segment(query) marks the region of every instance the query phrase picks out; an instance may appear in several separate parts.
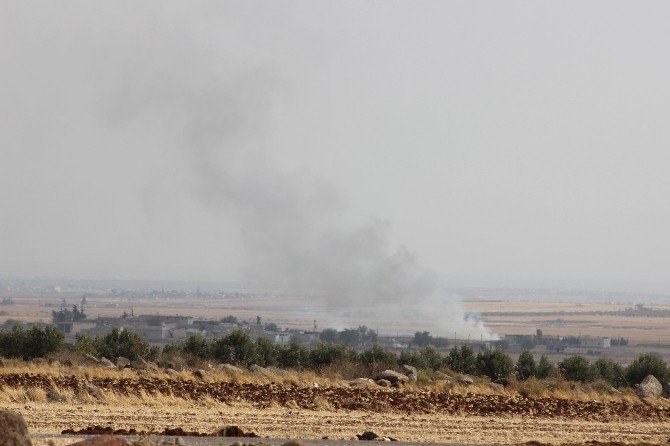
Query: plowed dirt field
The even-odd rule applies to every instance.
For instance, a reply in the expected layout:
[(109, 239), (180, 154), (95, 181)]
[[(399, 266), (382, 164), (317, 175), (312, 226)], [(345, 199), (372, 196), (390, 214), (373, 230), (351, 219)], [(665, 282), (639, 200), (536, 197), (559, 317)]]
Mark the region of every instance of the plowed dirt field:
[[(670, 437), (670, 409), (662, 401), (645, 403), (588, 401), (554, 398), (526, 398), (504, 394), (481, 394), (413, 389), (350, 388), (341, 386), (305, 386), (281, 383), (256, 384), (252, 383), (204, 381), (150, 377), (91, 378), (87, 381), (77, 376), (24, 373), (0, 374), (0, 387), (5, 395), (15, 395), (0, 405), (21, 412), (26, 418), (33, 433), (58, 434), (65, 429), (80, 429), (95, 425), (150, 431), (180, 427), (185, 430), (207, 433), (227, 425), (235, 425), (264, 437), (348, 439), (367, 430), (406, 441), (485, 443), (521, 443), (532, 441), (559, 443), (592, 441), (609, 441), (667, 443)], [(88, 383), (103, 389), (106, 398), (97, 401), (77, 397)], [(47, 402), (39, 397), (50, 389), (72, 397), (57, 402)], [(21, 392), (38, 395), (33, 399), (23, 397)]]

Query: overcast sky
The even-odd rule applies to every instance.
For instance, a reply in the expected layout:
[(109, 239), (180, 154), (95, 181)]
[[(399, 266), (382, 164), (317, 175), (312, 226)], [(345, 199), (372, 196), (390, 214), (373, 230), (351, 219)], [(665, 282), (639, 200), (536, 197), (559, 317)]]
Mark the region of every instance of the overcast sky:
[[(670, 269), (670, 45), (669, 2), (363, 1), (168, 2), (164, 1), (0, 1), (0, 267), (5, 275), (23, 276), (208, 278), (224, 280), (244, 278), (250, 264), (263, 263), (266, 246), (270, 257), (303, 242), (302, 233), (380, 224), (390, 253), (402, 244), (422, 265), (443, 278), (482, 278), (570, 284), (580, 281), (667, 283)], [(257, 228), (253, 220), (267, 220)]]

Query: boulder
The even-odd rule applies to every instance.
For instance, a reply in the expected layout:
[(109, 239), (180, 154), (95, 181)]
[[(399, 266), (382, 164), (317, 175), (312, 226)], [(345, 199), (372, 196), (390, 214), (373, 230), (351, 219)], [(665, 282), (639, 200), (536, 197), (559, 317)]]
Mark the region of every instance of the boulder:
[(392, 386), (392, 382), (390, 380), (384, 379), (378, 379), (376, 382), (376, 384), (382, 387), (390, 387)]
[(116, 358), (116, 364), (117, 368), (122, 369), (130, 366), (131, 365), (131, 361), (128, 359), (120, 356)]
[(70, 359), (65, 359), (62, 364), (66, 367), (73, 367), (74, 364), (72, 360)]
[(637, 396), (641, 398), (659, 397), (663, 394), (663, 389), (662, 385), (654, 375), (649, 375), (643, 379), (641, 383), (636, 386), (636, 392)]
[(39, 365), (48, 365), (48, 360), (44, 358), (38, 357), (39, 358), (34, 358), (30, 361), (33, 363)]
[(501, 391), (504, 390), (504, 386), (502, 384), (496, 383), (491, 382), (490, 384), (489, 382), (489, 387), (495, 390)]
[(200, 379), (204, 379), (207, 373), (205, 370), (200, 369), (193, 371), (193, 375), (197, 378)]
[(384, 379), (389, 381), (392, 383), (402, 382), (404, 383), (409, 382), (410, 379), (405, 375), (395, 371), (391, 370), (385, 370), (378, 375), (376, 379)]
[(359, 440), (368, 441), (373, 441), (378, 439), (379, 437), (377, 434), (371, 431), (367, 431), (362, 434), (358, 435), (357, 436)]
[(7, 364), (7, 359), (1, 356), (0, 357), (0, 367), (5, 367)]
[(169, 368), (165, 370), (166, 374), (170, 375), (174, 375), (178, 373), (176, 370)]
[(130, 362), (130, 367), (135, 370), (146, 370), (148, 367), (148, 362), (141, 358), (138, 358)]
[(61, 366), (61, 365), (60, 361), (56, 360), (54, 360), (51, 364), (52, 367), (57, 368)]
[(9, 410), (0, 410), (0, 446), (32, 446), (32, 443), (28, 433), (27, 425), (24, 419), (19, 413)]
[(89, 354), (85, 354), (84, 357), (85, 361), (90, 363), (97, 364), (99, 363), (99, 359), (94, 356)]
[(220, 369), (226, 372), (236, 374), (241, 374), (243, 373), (242, 369), (231, 364), (220, 364)]
[(98, 363), (100, 367), (108, 369), (114, 369), (118, 368), (108, 359), (104, 357), (102, 357), (99, 359), (99, 363)]
[(416, 368), (410, 365), (406, 364), (405, 363), (402, 367), (407, 377), (409, 378), (410, 382), (416, 382), (418, 378), (418, 373)]
[(474, 384), (474, 380), (469, 376), (467, 375), (463, 375), (458, 379), (458, 383), (466, 386), (470, 386), (470, 385)]

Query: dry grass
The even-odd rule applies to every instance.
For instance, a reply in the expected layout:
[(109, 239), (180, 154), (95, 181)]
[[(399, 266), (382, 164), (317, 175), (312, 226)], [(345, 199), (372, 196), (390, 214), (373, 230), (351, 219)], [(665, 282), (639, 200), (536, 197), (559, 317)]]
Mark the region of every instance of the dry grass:
[[(639, 402), (632, 389), (614, 389), (601, 381), (588, 385), (556, 379), (540, 380), (534, 378), (524, 381), (511, 380), (504, 389), (493, 388), (487, 378), (474, 378), (474, 385), (465, 385), (458, 381), (459, 375), (447, 370), (444, 372), (420, 372), (418, 384), (406, 386), (402, 391), (406, 392), (429, 391), (459, 394), (502, 395), (535, 398), (548, 397), (583, 401), (620, 402), (634, 403)], [(169, 375), (162, 370), (137, 372), (131, 369), (111, 370), (93, 366), (79, 367), (67, 367), (12, 360), (0, 369), (0, 374), (31, 374), (49, 377), (72, 376), (82, 380), (98, 379), (143, 378), (191, 381), (199, 380), (188, 369)], [(237, 373), (210, 368), (202, 381), (260, 385), (274, 383), (307, 387), (349, 387), (348, 383), (337, 374), (327, 370), (324, 376), (308, 370), (303, 372), (277, 370), (264, 374), (247, 371)], [(52, 388), (67, 402), (93, 404), (159, 406), (173, 405), (186, 406), (214, 406), (224, 404), (208, 397), (191, 398), (169, 394), (147, 394), (143, 392), (133, 395), (105, 391), (106, 401), (102, 403), (86, 393), (75, 393), (71, 390)], [(5, 386), (0, 389), (0, 402), (47, 402), (47, 394), (42, 388), (17, 388)], [(327, 401), (315, 402), (315, 406), (327, 408)], [(662, 405), (668, 404), (667, 400), (663, 400)]]

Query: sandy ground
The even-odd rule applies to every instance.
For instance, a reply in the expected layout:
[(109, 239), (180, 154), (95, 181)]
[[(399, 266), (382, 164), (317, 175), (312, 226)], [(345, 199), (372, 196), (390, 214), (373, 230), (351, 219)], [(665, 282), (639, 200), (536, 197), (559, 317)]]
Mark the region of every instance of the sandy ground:
[[(36, 403), (6, 403), (2, 405), (24, 414), (31, 432), (37, 434), (58, 434), (64, 429), (97, 425), (140, 430), (161, 430), (167, 427), (182, 427), (201, 432), (211, 432), (224, 425), (237, 425), (246, 431), (252, 431), (263, 437), (318, 439), (325, 437), (332, 439), (349, 439), (367, 430), (406, 441), (453, 443), (524, 443), (530, 441), (553, 443), (596, 441), (619, 441), (629, 443), (645, 442), (663, 444), (670, 440), (670, 422), (601, 422), (529, 418), (521, 416), (485, 417), (432, 414), (384, 414), (354, 411), (319, 411), (276, 408), (262, 410), (241, 406), (216, 405), (216, 407), (130, 407)], [(46, 444), (46, 440), (37, 438), (36, 442)]]

